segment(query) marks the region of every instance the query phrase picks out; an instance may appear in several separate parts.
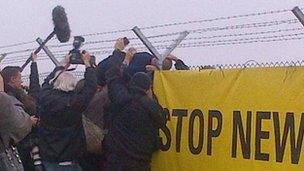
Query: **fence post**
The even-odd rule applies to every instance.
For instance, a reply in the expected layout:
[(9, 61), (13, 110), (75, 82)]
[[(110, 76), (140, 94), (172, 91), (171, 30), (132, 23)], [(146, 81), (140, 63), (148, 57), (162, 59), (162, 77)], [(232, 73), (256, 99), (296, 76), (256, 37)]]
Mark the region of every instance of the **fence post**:
[(8, 55), (5, 53), (3, 54), (1, 54), (0, 61), (1, 64), (1, 61)]
[(159, 59), (158, 67), (162, 69), (162, 61), (178, 46), (185, 38), (189, 33), (190, 32), (185, 31), (181, 33), (179, 37), (169, 46), (163, 54), (160, 54), (157, 50), (152, 44), (144, 35), (141, 31), (136, 25), (132, 30), (139, 38), (152, 54)]
[[(42, 48), (44, 51), (52, 61), (55, 65), (55, 66), (59, 66), (60, 65), (59, 61), (55, 58), (51, 51), (45, 46), (42, 46)], [(38, 37), (36, 40), (36, 42), (40, 45), (42, 45), (43, 42), (41, 38)]]
[(301, 23), (304, 27), (304, 15), (300, 8), (296, 6), (296, 8), (295, 6), (292, 10), (293, 13)]
[(188, 31), (183, 31), (185, 32), (181, 32), (179, 36), (169, 47), (169, 48), (166, 49), (166, 51), (164, 51), (162, 55), (163, 59), (167, 57), (180, 43), (184, 40), (189, 33)]

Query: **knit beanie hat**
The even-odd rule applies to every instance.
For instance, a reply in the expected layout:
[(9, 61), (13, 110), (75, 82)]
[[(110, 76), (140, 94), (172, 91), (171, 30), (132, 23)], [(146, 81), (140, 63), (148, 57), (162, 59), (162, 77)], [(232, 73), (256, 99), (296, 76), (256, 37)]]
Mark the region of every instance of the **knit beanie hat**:
[(144, 90), (148, 90), (151, 86), (151, 79), (149, 75), (143, 72), (139, 72), (135, 74), (134, 75), (131, 79), (130, 82), (130, 87), (135, 87), (140, 88)]

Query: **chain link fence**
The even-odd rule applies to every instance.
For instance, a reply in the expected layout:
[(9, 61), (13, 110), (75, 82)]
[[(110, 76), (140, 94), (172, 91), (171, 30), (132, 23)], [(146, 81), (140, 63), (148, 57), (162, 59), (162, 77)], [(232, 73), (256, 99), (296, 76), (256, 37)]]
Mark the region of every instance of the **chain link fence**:
[[(205, 65), (189, 66), (190, 70), (193, 71), (198, 71), (210, 69), (216, 69), (220, 70), (227, 69), (236, 69), (251, 68), (280, 67), (299, 67), (304, 66), (304, 60), (291, 61), (271, 62), (264, 62), (260, 63), (254, 60), (250, 60), (242, 64), (223, 64), (209, 65)], [(40, 83), (43, 83), (44, 79), (51, 73), (49, 72), (43, 72), (45, 73), (40, 73), (39, 76)], [(84, 76), (84, 72), (82, 71), (73, 71), (74, 74), (79, 80), (83, 78)], [(23, 75), (22, 78), (25, 84), (29, 84), (29, 75)], [(171, 70), (174, 71), (174, 70), (175, 69)]]

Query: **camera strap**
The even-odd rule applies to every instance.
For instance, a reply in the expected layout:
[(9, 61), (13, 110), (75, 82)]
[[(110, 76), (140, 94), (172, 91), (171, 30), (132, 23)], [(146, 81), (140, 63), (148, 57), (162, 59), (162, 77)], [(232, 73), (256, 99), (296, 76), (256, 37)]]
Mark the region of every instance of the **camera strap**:
[(54, 84), (55, 82), (62, 73), (66, 71), (73, 71), (77, 69), (75, 68), (71, 68), (69, 69), (68, 69), (60, 71), (60, 73), (52, 80), (51, 84)]

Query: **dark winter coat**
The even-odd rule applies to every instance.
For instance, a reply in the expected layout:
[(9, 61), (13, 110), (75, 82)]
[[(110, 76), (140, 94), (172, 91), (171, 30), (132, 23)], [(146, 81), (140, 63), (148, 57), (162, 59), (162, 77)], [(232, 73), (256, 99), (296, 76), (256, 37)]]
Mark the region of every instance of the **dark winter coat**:
[(72, 91), (66, 92), (59, 90), (53, 88), (53, 84), (49, 81), (54, 78), (56, 72), (62, 70), (64, 67), (57, 67), (45, 80), (42, 86), (42, 89), (38, 100), (40, 117), (40, 125), (38, 133), (39, 135), (39, 144), (41, 156), (43, 160), (54, 162), (67, 161), (77, 161), (81, 156), (85, 149), (85, 138), (82, 123), (82, 115), (89, 104), (95, 93), (97, 84), (95, 69), (90, 67), (86, 69), (84, 77), (85, 77), (85, 81), (84, 86), (81, 91), (77, 92)]
[(117, 50), (114, 50), (112, 54), (108, 57), (104, 59), (100, 62), (96, 68), (97, 77), (98, 81), (98, 85), (103, 86), (107, 85), (106, 84), (106, 79), (105, 75), (107, 71), (111, 68), (112, 65), (118, 61), (121, 62), (123, 61), (125, 57), (125, 53), (121, 51)]
[(119, 68), (114, 68), (107, 74), (108, 78), (107, 82), (108, 86), (108, 92), (111, 104), (106, 113), (105, 120), (108, 130), (108, 134), (106, 134), (104, 141), (104, 147), (103, 149), (108, 151), (108, 154), (114, 153), (121, 157), (129, 160), (145, 162), (150, 162), (153, 153), (158, 149), (159, 141), (158, 130), (165, 125), (166, 120), (162, 108), (158, 103), (147, 96), (143, 90), (133, 87), (127, 88), (123, 79)]

